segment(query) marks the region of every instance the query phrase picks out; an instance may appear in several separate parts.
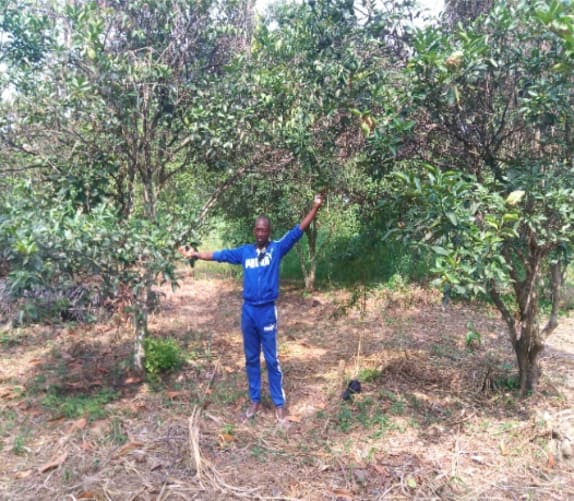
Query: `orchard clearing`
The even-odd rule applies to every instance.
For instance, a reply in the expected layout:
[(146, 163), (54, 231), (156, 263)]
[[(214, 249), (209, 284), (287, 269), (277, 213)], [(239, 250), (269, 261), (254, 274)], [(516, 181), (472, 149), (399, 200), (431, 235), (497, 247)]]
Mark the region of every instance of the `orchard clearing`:
[[(443, 310), (439, 295), (420, 289), (367, 291), (350, 306), (351, 291), (325, 290), (307, 294), (293, 284), (284, 282), (278, 306), (280, 355), (290, 415), (287, 429), (276, 424), (264, 377), (264, 407), (256, 419), (242, 424), (238, 416), (248, 403), (239, 320), (242, 286), (237, 280), (202, 267), (181, 271), (180, 289), (163, 288), (160, 309), (150, 317), (150, 336), (176, 340), (186, 358), (182, 368), (151, 384), (131, 374), (132, 328), (126, 317), (95, 325), (34, 326), (1, 332), (0, 382), (0, 498), (8, 500), (230, 500), (537, 499), (574, 499), (574, 463), (567, 453), (574, 433), (574, 319), (564, 317), (542, 356), (543, 374), (537, 395), (520, 400), (514, 383), (515, 360), (504, 325), (495, 310), (455, 302)], [(349, 379), (359, 379), (363, 390), (347, 402), (340, 397)]]

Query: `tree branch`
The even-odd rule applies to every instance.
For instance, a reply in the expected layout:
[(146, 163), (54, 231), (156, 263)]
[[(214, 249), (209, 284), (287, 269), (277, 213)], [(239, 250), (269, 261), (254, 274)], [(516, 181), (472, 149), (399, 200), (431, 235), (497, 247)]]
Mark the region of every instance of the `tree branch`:
[(509, 329), (510, 336), (510, 340), (513, 346), (515, 345), (517, 338), (516, 325), (516, 321), (510, 310), (507, 307), (495, 286), (491, 280), (487, 285), (487, 289), (490, 296), (497, 308), (500, 312)]
[(565, 265), (563, 268), (561, 260), (558, 261), (550, 266), (551, 282), (552, 306), (550, 315), (547, 323), (542, 330), (541, 335), (543, 340), (549, 337), (550, 334), (557, 328), (558, 324), (559, 305), (560, 301), (563, 281), (563, 276), (565, 269)]

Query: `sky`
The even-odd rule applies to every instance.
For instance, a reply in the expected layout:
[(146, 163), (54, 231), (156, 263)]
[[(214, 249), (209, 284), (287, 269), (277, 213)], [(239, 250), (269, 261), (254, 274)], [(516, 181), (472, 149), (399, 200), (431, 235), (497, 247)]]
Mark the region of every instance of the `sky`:
[[(444, 0), (418, 0), (418, 3), (421, 8), (430, 10), (428, 14), (435, 15), (439, 14), (442, 10), (444, 6)], [(263, 12), (266, 6), (274, 0), (256, 0), (256, 8), (259, 12)]]
[(444, 0), (418, 0), (419, 5), (424, 8), (430, 10), (428, 11), (434, 15), (435, 15), (441, 12), (444, 6)]

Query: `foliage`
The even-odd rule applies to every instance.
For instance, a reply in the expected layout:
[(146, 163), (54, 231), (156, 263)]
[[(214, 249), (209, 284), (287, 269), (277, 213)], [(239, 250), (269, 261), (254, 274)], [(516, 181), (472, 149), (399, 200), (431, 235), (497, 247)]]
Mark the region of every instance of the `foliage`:
[[(38, 314), (42, 312), (41, 305), (54, 305), (44, 313), (58, 313), (56, 307), (60, 304), (65, 318), (85, 319), (92, 307), (96, 309), (116, 300), (124, 293), (123, 286), (132, 292), (125, 299), (125, 306), (131, 305), (135, 295), (143, 285), (145, 274), (175, 283), (174, 248), (188, 231), (184, 225), (165, 215), (155, 224), (145, 220), (133, 218), (123, 222), (111, 206), (103, 204), (86, 213), (75, 207), (69, 200), (61, 199), (56, 204), (54, 199), (46, 200), (29, 185), (15, 186), (8, 199), (4, 200), (5, 213), (0, 226), (0, 235), (4, 256), (11, 270), (7, 277), (8, 288), (13, 298), (29, 298), (27, 320), (39, 320)], [(67, 297), (62, 291), (69, 291), (73, 294)]]
[(149, 337), (144, 341), (145, 353), (145, 366), (148, 377), (153, 381), (158, 379), (161, 373), (168, 372), (178, 368), (183, 364), (183, 359), (179, 345), (173, 339), (161, 339)]
[[(250, 59), (242, 59), (236, 85), (229, 98), (246, 95), (253, 96), (246, 111), (258, 136), (251, 160), (246, 166), (245, 176), (228, 191), (223, 206), (227, 217), (237, 220), (241, 227), (251, 228), (251, 221), (257, 213), (268, 213), (279, 228), (289, 228), (301, 217), (314, 193), (322, 191), (335, 202), (328, 210), (336, 210), (338, 204), (356, 203), (356, 192), (362, 192), (370, 181), (360, 174), (361, 151), (374, 126), (373, 94), (380, 92), (404, 46), (400, 33), (408, 15), (406, 8), (411, 2), (395, 2), (391, 10), (380, 9), (373, 3), (336, 1), (292, 3), (275, 6), (268, 19), (255, 30)], [(317, 260), (326, 239), (318, 240), (318, 228), (314, 223), (307, 231), (307, 247), (300, 254), (300, 263), (307, 289), (313, 287)], [(328, 233), (334, 233), (333, 226), (322, 229)]]
[[(571, 50), (571, 6), (558, 2), (517, 2), (516, 6), (497, 4), (486, 17), (450, 33), (433, 27), (420, 31), (414, 41), (415, 52), (409, 66), (411, 100), (418, 117), (415, 140), (421, 158), (439, 167), (419, 162), (393, 174), (388, 180), (394, 208), (383, 202), (384, 207), (394, 212), (395, 227), (389, 230), (434, 253), (441, 284), (462, 295), (487, 295), (497, 306), (507, 323), (511, 340), (518, 358), (523, 394), (535, 388), (539, 375), (537, 358), (544, 341), (557, 325), (558, 302), (564, 271), (572, 253), (574, 214), (571, 201), (574, 197), (571, 126), (574, 118), (572, 112), (571, 73), (563, 70)], [(544, 287), (551, 288), (553, 305), (548, 324), (539, 330), (540, 302)], [(564, 38), (557, 34), (557, 25), (563, 26)]]
[[(190, 196), (174, 189), (169, 196), (160, 196), (179, 175), (184, 176), (186, 189), (192, 187), (194, 170), (223, 167), (213, 159), (235, 154), (229, 140), (222, 141), (235, 123), (216, 91), (211, 96), (208, 92), (235, 51), (241, 49), (247, 32), (240, 16), (248, 2), (226, 2), (223, 10), (217, 1), (194, 2), (179, 0), (167, 3), (132, 2), (28, 3), (20, 7), (10, 1), (2, 21), (6, 40), (0, 56), (7, 69), (2, 81), (12, 86), (14, 93), (0, 102), (5, 110), (0, 136), (5, 163), (0, 168), (15, 179), (24, 178), (43, 187), (46, 214), (22, 211), (23, 218), (6, 222), (11, 255), (3, 259), (9, 262), (11, 288), (14, 296), (36, 289), (53, 291), (58, 301), (65, 299), (60, 292), (80, 280), (115, 293), (127, 287), (136, 333), (134, 365), (141, 370), (142, 341), (147, 333), (147, 313), (153, 285), (158, 277), (173, 279), (174, 247), (189, 235), (201, 197)], [(36, 54), (33, 66), (23, 52)], [(40, 30), (35, 37), (28, 36), (28, 29)], [(228, 127), (218, 120), (229, 116)]]
[(472, 351), (481, 346), (481, 334), (474, 327), (473, 323), (470, 320), (467, 324), (467, 330), (465, 338), (465, 343), (466, 347)]

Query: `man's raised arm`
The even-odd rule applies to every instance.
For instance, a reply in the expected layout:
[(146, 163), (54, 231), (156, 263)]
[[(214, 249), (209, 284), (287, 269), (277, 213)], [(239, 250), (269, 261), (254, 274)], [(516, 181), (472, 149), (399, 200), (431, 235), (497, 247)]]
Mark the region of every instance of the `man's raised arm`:
[(313, 205), (311, 209), (307, 214), (302, 220), (299, 225), (300, 228), (303, 232), (307, 229), (315, 217), (319, 209), (323, 203), (324, 197), (322, 194), (316, 194), (313, 201)]

